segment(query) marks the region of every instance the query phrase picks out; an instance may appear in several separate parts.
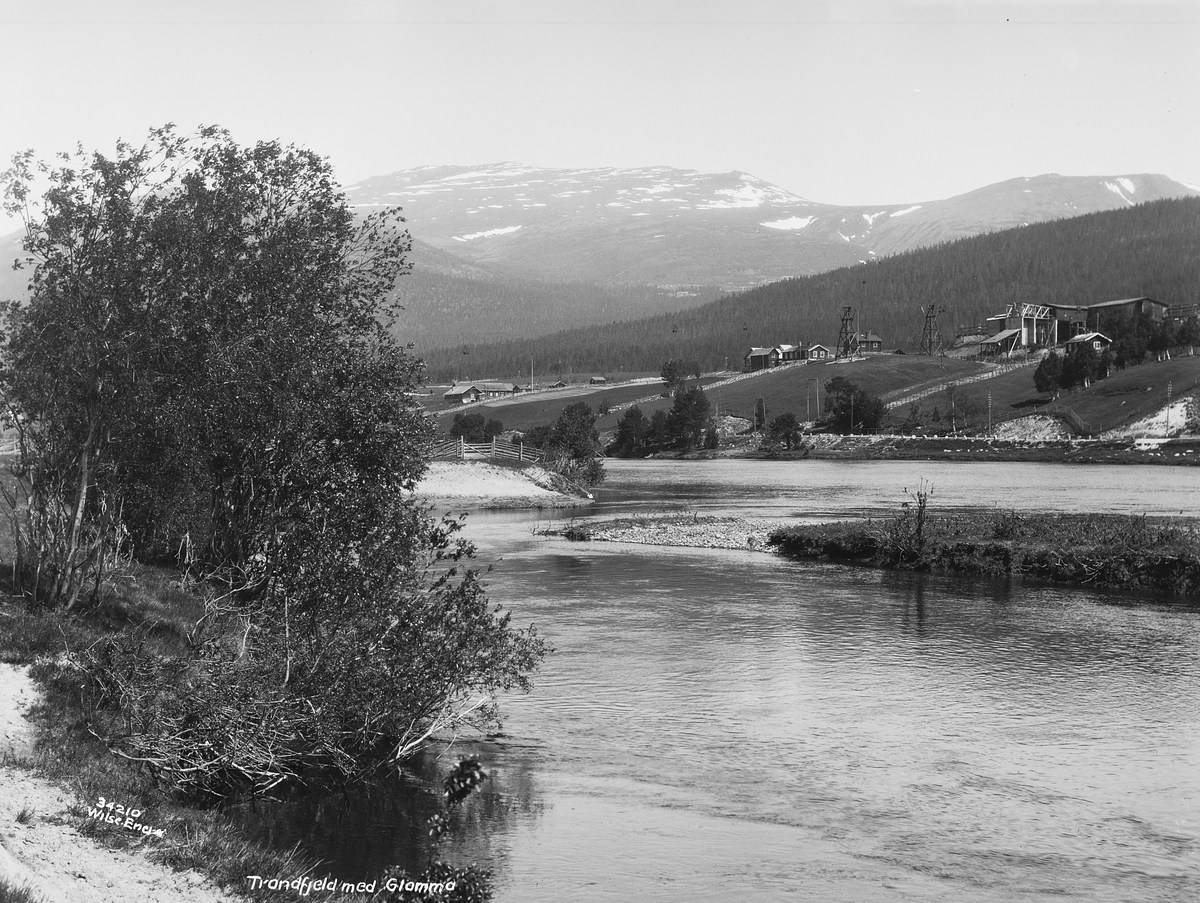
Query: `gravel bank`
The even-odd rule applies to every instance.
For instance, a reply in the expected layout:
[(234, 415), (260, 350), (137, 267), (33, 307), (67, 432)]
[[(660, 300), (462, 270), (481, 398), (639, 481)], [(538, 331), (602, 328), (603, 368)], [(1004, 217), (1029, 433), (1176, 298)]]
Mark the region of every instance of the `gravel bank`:
[(548, 535), (565, 535), (569, 538), (586, 539), (601, 541), (701, 548), (738, 549), (775, 553), (767, 543), (768, 534), (782, 525), (779, 520), (709, 517), (690, 515), (666, 515), (654, 517), (614, 520), (593, 525), (568, 527), (546, 531)]

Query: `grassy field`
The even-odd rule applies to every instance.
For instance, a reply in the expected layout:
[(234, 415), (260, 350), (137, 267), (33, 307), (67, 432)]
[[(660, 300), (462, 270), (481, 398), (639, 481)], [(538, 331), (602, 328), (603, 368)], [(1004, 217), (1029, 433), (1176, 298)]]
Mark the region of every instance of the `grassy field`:
[[(769, 418), (791, 411), (802, 421), (817, 414), (817, 390), (824, 397), (823, 384), (836, 376), (844, 376), (870, 394), (880, 396), (895, 392), (919, 391), (922, 386), (951, 378), (970, 376), (986, 369), (978, 363), (911, 355), (879, 355), (845, 363), (815, 363), (800, 367), (768, 372), (763, 375), (708, 391), (710, 401), (720, 407), (720, 412), (751, 419), (756, 398), (764, 398)], [(670, 410), (671, 400), (662, 399), (640, 407), (648, 415), (659, 409)], [(601, 430), (616, 429), (618, 414), (602, 418), (599, 424)]]
[[(500, 404), (479, 404), (460, 407), (463, 413), (481, 413), (487, 418), (498, 418), (507, 430), (526, 430), (537, 425), (553, 423), (567, 406), (582, 401), (588, 403), (594, 411), (602, 400), (607, 400), (610, 405), (616, 405), (654, 394), (662, 388), (660, 383), (592, 389), (582, 392), (561, 393), (554, 392), (538, 393), (523, 401)], [(452, 415), (447, 414), (439, 418), (439, 424), (443, 430), (449, 427)], [(618, 415), (611, 415), (600, 424), (601, 429), (609, 428), (604, 425), (610, 421), (615, 426)], [(700, 381), (702, 385), (709, 385), (721, 377), (706, 377)], [(671, 401), (664, 399), (668, 409)]]
[[(1034, 367), (1025, 368), (957, 389), (960, 406), (964, 397), (971, 399), (982, 412), (981, 419), (986, 420), (987, 395), (991, 393), (994, 422), (1034, 413), (1065, 413), (1074, 422), (1081, 422), (1089, 435), (1121, 427), (1154, 413), (1167, 404), (1167, 384), (1172, 383), (1172, 398), (1177, 399), (1200, 388), (1200, 357), (1178, 357), (1170, 361), (1150, 362), (1115, 372), (1111, 377), (1097, 382), (1087, 389), (1062, 394), (1057, 400), (1036, 391), (1033, 382)], [(920, 399), (921, 410), (929, 414), (936, 407), (943, 416), (942, 425), (948, 426), (949, 397), (945, 391)], [(894, 412), (894, 418), (908, 415), (909, 405)]]

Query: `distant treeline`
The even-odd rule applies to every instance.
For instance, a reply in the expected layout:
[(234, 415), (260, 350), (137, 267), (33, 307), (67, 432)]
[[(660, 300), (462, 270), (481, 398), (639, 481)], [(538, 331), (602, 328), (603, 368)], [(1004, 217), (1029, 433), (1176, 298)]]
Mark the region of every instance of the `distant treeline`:
[(725, 297), (695, 309), (622, 322), (576, 328), (544, 336), (489, 344), (467, 343), (424, 353), (433, 380), (453, 378), (462, 366), (465, 350), (472, 376), (502, 376), (526, 372), (532, 357), (540, 374), (656, 370), (668, 359), (698, 360), (705, 369), (740, 368), (748, 347), (815, 341), (834, 347), (843, 306), (853, 306), (860, 330), (880, 334), (884, 349), (918, 350), (923, 324), (921, 308), (931, 303), (946, 308), (938, 323), (947, 346), (960, 328), (979, 325), (1010, 302), (1086, 303), (1147, 295), (1172, 305), (1200, 303), (1200, 198), (1165, 200), (967, 238), (817, 275), (788, 279)]
[(720, 294), (715, 287), (690, 287), (682, 297), (673, 291), (649, 285), (601, 285), (585, 283), (558, 283), (498, 274), (477, 277), (449, 274), (421, 266), (419, 259), (412, 273), (398, 280), (394, 294), (404, 308), (394, 330), (399, 341), (414, 344), (416, 354), (432, 359), (436, 353), (429, 350), (441, 347), (444, 361), (452, 351), (460, 355), (463, 348), (505, 340), (524, 339), (582, 325), (603, 323), (688, 307), (710, 301)]

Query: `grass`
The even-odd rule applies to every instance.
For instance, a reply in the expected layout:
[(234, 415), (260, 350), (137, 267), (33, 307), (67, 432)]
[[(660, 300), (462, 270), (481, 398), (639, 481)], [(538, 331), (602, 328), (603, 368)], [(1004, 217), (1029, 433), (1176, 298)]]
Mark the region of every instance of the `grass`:
[[(552, 424), (567, 406), (580, 402), (586, 402), (595, 411), (600, 401), (606, 398), (612, 406), (661, 392), (661, 383), (594, 389), (582, 394), (561, 395), (554, 392), (538, 393), (521, 402), (500, 405), (476, 404), (462, 407), (463, 413), (481, 413), (487, 418), (499, 419), (507, 430), (526, 430), (537, 425)], [(444, 430), (449, 427), (451, 419), (449, 414), (439, 419), (439, 424)], [(610, 415), (599, 424), (601, 430), (610, 419), (615, 426), (618, 415)], [(717, 377), (707, 377), (701, 381), (703, 385), (716, 381)], [(671, 401), (665, 400), (669, 409)]]
[(24, 885), (17, 885), (0, 878), (0, 903), (41, 903), (42, 897), (36, 894)]
[[(815, 379), (818, 386), (837, 376), (844, 376), (872, 395), (916, 391), (926, 385), (982, 372), (985, 368), (976, 362), (908, 355), (882, 354), (846, 363), (816, 363), (780, 371), (769, 371), (759, 376), (709, 391), (710, 402), (719, 403), (722, 412), (747, 418), (751, 417), (756, 397), (765, 397), (770, 417), (790, 411), (803, 421), (810, 410), (815, 417), (817, 400), (811, 381)], [(501, 421), (506, 429), (525, 430), (537, 425), (552, 423), (566, 406), (583, 400), (595, 409), (601, 399), (607, 399), (612, 406), (655, 394), (656, 385), (639, 385), (589, 389), (585, 393), (560, 396), (553, 393), (540, 393), (520, 403), (498, 405), (478, 404), (464, 408), (465, 413), (478, 412)], [(657, 410), (670, 410), (673, 401), (668, 398), (657, 398), (640, 406), (647, 417)], [(623, 411), (600, 417), (596, 426), (602, 431), (615, 429)], [(706, 377), (700, 381), (706, 388), (721, 378)], [(444, 416), (440, 423), (449, 426)]]
[(1021, 574), (1064, 583), (1191, 596), (1200, 595), (1200, 529), (1190, 520), (1095, 514), (1020, 514), (1010, 511), (928, 516), (922, 534), (914, 534), (909, 509), (895, 519), (786, 527), (772, 534), (769, 541), (790, 557), (860, 561), (885, 567), (993, 575)]
[[(1200, 388), (1200, 357), (1177, 357), (1169, 361), (1148, 362), (1121, 370), (1085, 389), (1063, 394), (1056, 400), (1036, 392), (1033, 382), (1034, 366), (1022, 368), (988, 380), (962, 386), (957, 389), (960, 401), (965, 395), (973, 398), (982, 410), (982, 422), (986, 422), (987, 395), (991, 394), (995, 422), (1034, 413), (1066, 413), (1073, 421), (1077, 418), (1091, 435), (1124, 426), (1155, 413), (1167, 404), (1166, 389), (1169, 381), (1172, 385), (1172, 398), (1176, 400)], [(921, 409), (927, 416), (937, 406), (942, 416), (941, 427), (949, 429), (949, 397), (943, 390), (920, 400)], [(910, 407), (906, 405), (892, 413), (892, 418), (907, 416)]]
[[(769, 419), (789, 411), (803, 421), (810, 414), (815, 417), (817, 410), (816, 388), (819, 388), (824, 405), (824, 383), (837, 376), (844, 376), (869, 393), (878, 396), (899, 391), (918, 391), (921, 386), (951, 378), (968, 376), (983, 371), (983, 366), (974, 362), (909, 355), (883, 354), (845, 363), (817, 363), (776, 371), (708, 391), (709, 402), (719, 405), (721, 412), (748, 419), (752, 418), (756, 398), (764, 397)], [(671, 399), (661, 399), (642, 406), (642, 412), (648, 416), (658, 409), (670, 410)], [(614, 414), (601, 419), (598, 424), (601, 430), (614, 429), (621, 414)]]
[[(215, 809), (194, 807), (166, 792), (146, 769), (114, 756), (87, 728), (102, 713), (88, 712), (81, 698), (78, 675), (62, 652), (86, 646), (124, 626), (142, 627), (149, 647), (163, 654), (179, 654), (186, 646), (188, 632), (203, 612), (202, 601), (182, 588), (171, 570), (137, 565), (113, 583), (99, 605), (72, 615), (30, 610), (8, 585), (0, 584), (0, 661), (31, 665), (31, 675), (42, 692), (42, 699), (29, 713), (36, 733), (36, 752), (23, 759), (6, 758), (1, 765), (26, 769), (71, 791), (75, 801), (68, 814), (82, 834), (109, 848), (143, 851), (149, 859), (177, 870), (193, 869), (212, 878), (219, 886), (261, 901), (295, 901), (294, 891), (247, 888), (247, 874), (298, 877), (318, 867), (294, 850), (280, 852), (248, 841)], [(87, 816), (100, 796), (143, 811), (139, 822), (165, 831), (162, 838), (149, 837)], [(22, 889), (0, 884), (0, 902), (35, 900)], [(12, 558), (11, 535), (0, 527), (0, 560)], [(315, 892), (307, 899), (334, 901), (351, 900), (351, 895)], [(17, 818), (32, 818), (33, 812), (24, 808)], [(11, 570), (2, 568), (0, 580)]]

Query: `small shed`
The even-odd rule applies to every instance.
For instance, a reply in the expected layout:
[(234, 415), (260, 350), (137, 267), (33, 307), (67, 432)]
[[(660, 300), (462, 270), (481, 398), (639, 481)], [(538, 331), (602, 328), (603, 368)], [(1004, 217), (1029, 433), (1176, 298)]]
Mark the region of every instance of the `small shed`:
[(566, 383), (560, 379), (553, 383), (546, 388), (553, 389), (567, 388), (567, 383)]
[(1089, 347), (1098, 353), (1102, 352), (1111, 345), (1112, 340), (1101, 333), (1093, 331), (1082, 333), (1071, 338), (1065, 343), (1066, 353), (1072, 353), (1083, 347)]
[(605, 377), (601, 376), (597, 376), (589, 379), (589, 384), (594, 386), (598, 386), (606, 385), (607, 381)]
[(1020, 327), (1003, 330), (984, 340), (981, 344), (983, 353), (990, 356), (1011, 352), (1020, 345), (1023, 332)]

